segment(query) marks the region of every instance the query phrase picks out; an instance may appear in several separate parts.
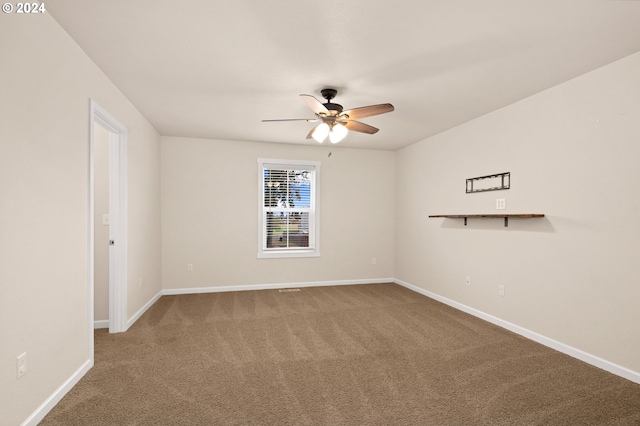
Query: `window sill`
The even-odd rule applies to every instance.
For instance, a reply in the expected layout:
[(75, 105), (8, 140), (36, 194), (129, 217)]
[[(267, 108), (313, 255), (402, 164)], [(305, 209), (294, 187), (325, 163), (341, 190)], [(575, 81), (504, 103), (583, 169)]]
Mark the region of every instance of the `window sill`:
[(280, 251), (265, 251), (257, 253), (257, 258), (291, 258), (314, 257), (319, 257), (320, 255), (319, 250), (282, 250)]

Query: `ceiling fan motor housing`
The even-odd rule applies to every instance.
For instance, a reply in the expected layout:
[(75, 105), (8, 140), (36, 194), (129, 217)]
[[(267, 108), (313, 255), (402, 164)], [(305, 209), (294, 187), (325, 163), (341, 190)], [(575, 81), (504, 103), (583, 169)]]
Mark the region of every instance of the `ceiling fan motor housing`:
[(343, 107), (339, 104), (331, 103), (327, 102), (329, 103), (322, 104), (330, 111), (336, 111), (336, 115), (341, 113), (343, 109)]

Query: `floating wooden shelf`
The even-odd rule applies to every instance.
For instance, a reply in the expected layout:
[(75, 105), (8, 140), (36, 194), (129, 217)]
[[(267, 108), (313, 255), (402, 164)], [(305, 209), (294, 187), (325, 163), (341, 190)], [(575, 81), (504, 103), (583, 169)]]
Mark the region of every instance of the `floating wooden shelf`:
[(508, 219), (511, 218), (527, 219), (532, 218), (540, 218), (546, 216), (543, 214), (457, 214), (453, 215), (429, 215), (430, 218), (463, 218), (465, 227), (467, 224), (467, 218), (504, 218), (504, 226), (507, 227), (508, 225)]

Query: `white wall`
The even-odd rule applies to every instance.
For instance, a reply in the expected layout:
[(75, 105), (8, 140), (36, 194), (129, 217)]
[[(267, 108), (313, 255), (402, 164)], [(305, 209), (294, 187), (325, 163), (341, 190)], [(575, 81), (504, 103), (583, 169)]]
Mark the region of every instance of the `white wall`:
[[(131, 321), (161, 290), (161, 215), (160, 198), (161, 194), (160, 183), (160, 136), (152, 126), (123, 98), (132, 109), (128, 114), (135, 114), (135, 121), (131, 118), (117, 118), (128, 130), (127, 165), (127, 280), (128, 284), (127, 299), (127, 316)], [(109, 111), (108, 106), (103, 107)]]
[[(164, 289), (178, 289), (270, 284), (378, 279), (394, 277), (394, 207), (395, 152), (343, 149), (335, 147), (305, 146), (162, 137), (162, 264)], [(320, 258), (257, 259), (258, 207), (258, 185), (257, 158), (296, 159), (321, 161), (320, 198)], [(188, 263), (194, 264), (194, 272), (186, 272)], [(374, 266), (370, 260), (374, 257), (378, 260)]]
[[(396, 278), (640, 373), (640, 220), (640, 73), (640, 57), (639, 53), (399, 151), (397, 161)], [(428, 219), (429, 214), (495, 213), (495, 198), (506, 198), (507, 213), (545, 213), (545, 219), (512, 220), (506, 229), (501, 220), (470, 219), (467, 228), (460, 219)], [(465, 195), (465, 179), (505, 171), (511, 171), (511, 190)], [(497, 285), (505, 285), (505, 297), (498, 296)], [(471, 287), (464, 286), (465, 276), (471, 276)]]
[[(30, 15), (0, 14), (0, 82), (0, 299), (0, 423), (4, 425), (20, 424), (31, 415), (69, 379), (90, 362), (89, 338), (90, 334), (88, 271), (88, 194), (89, 98), (93, 99), (129, 129), (128, 153), (129, 227), (129, 280), (145, 277), (143, 287), (129, 286), (129, 314), (136, 312), (160, 290), (159, 135), (48, 14)], [(28, 373), (16, 380), (16, 357), (24, 351), (28, 356)]]

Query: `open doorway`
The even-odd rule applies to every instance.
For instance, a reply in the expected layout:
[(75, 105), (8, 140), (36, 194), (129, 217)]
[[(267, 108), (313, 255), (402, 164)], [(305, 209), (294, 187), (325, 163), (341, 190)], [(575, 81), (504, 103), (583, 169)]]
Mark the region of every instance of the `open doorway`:
[[(90, 106), (89, 177), (89, 295), (90, 349), (93, 359), (93, 331), (95, 327), (108, 327), (110, 333), (127, 331), (127, 265), (126, 198), (127, 166), (126, 161), (127, 129), (123, 126), (95, 102), (91, 99)], [(105, 290), (105, 279), (109, 287)], [(104, 300), (107, 292), (108, 299)]]

